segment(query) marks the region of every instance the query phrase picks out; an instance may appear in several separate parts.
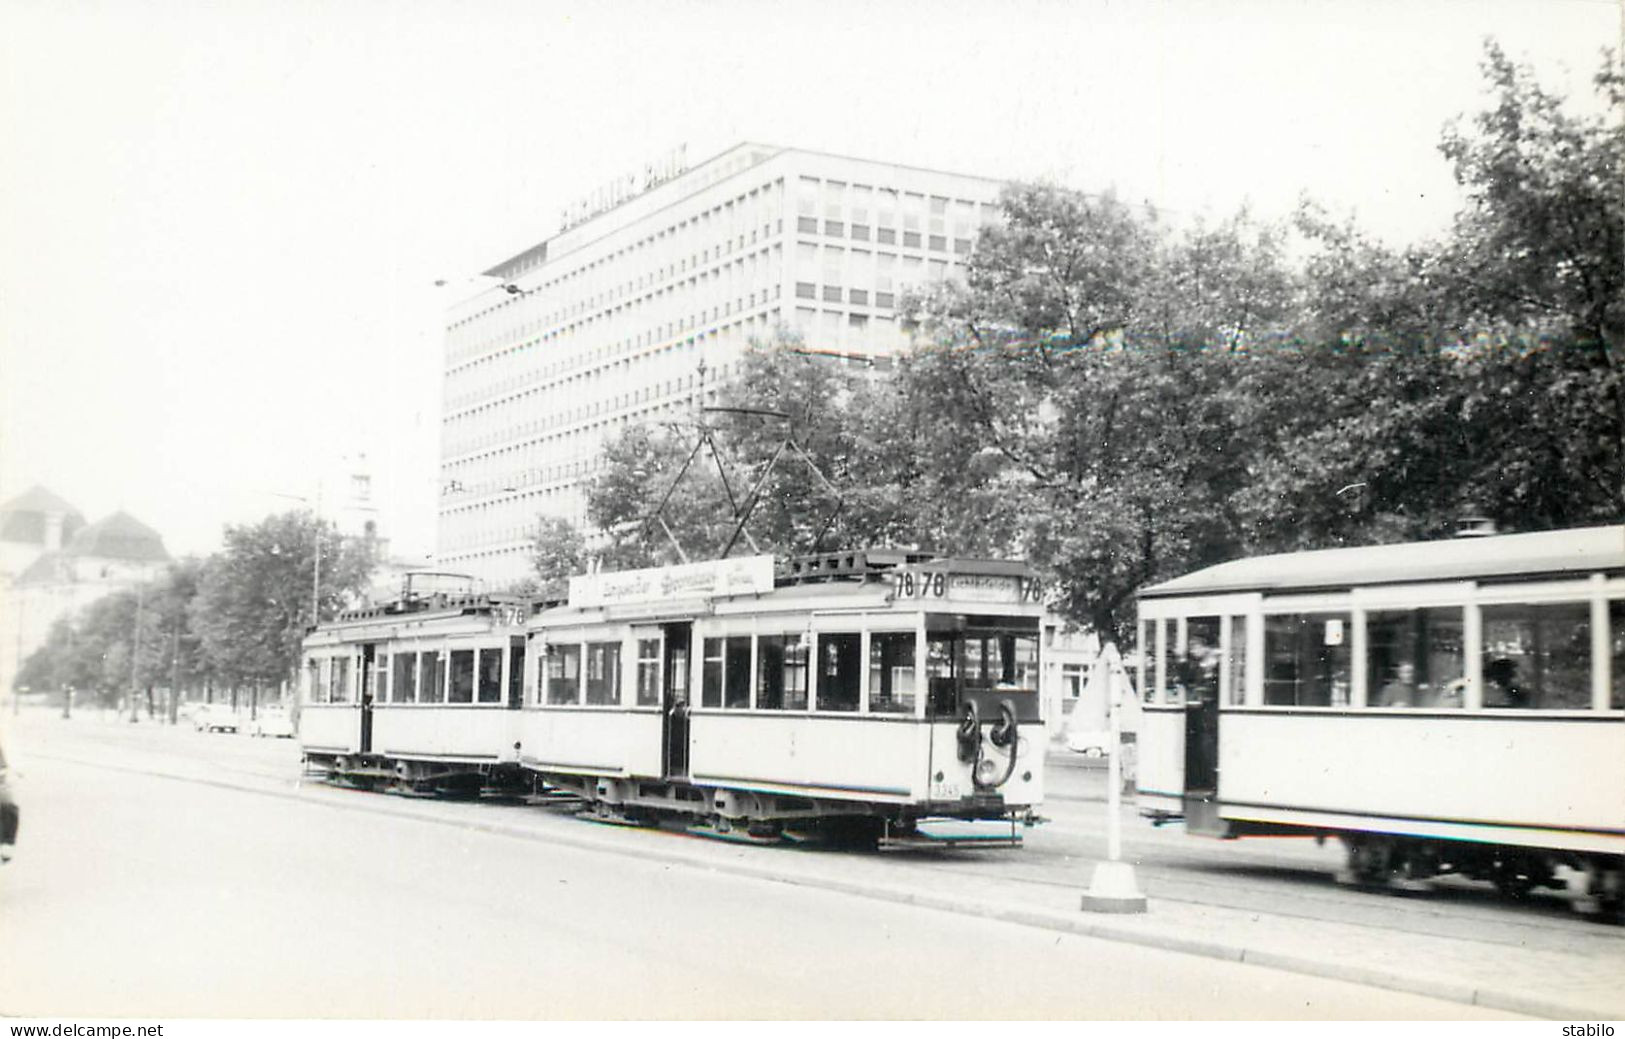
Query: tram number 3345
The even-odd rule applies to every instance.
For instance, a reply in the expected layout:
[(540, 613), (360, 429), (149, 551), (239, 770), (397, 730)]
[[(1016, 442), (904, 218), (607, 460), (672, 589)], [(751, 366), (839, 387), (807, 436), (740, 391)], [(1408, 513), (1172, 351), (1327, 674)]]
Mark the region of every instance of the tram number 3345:
[(958, 597), (991, 601), (1042, 602), (1042, 586), (1038, 580), (1025, 577), (967, 577), (960, 575), (951, 576), (941, 572), (919, 574), (907, 571), (893, 575), (897, 597), (908, 599), (923, 599), (946, 598), (951, 590)]

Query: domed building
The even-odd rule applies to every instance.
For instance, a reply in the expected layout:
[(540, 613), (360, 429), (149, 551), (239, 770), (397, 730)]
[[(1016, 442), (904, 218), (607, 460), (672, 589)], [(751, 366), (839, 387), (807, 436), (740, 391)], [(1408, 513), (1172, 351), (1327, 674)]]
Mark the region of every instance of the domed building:
[(0, 506), (0, 696), (13, 695), (13, 681), (22, 661), (42, 643), (55, 620), (109, 593), (142, 582), (162, 570), (171, 559), (158, 532), (122, 510), (89, 525), (76, 508), (44, 487), (36, 486)]
[(46, 488), (36, 485), (23, 494), (0, 505), (0, 582), (8, 583), (43, 554), (59, 550), (86, 525), (85, 518), (76, 508)]

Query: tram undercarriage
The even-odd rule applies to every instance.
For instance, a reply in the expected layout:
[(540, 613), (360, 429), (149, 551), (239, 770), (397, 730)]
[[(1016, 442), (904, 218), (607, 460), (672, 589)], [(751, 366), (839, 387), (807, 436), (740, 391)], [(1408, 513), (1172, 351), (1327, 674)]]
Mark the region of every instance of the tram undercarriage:
[(1431, 878), (1452, 874), (1492, 883), (1504, 896), (1523, 899), (1537, 889), (1568, 890), (1571, 882), (1557, 876), (1559, 868), (1577, 871), (1586, 878), (1574, 908), (1584, 914), (1619, 919), (1625, 909), (1625, 856), (1561, 851), (1471, 842), (1435, 840), (1376, 833), (1338, 833), (1347, 851), (1347, 866), (1336, 875), (1340, 883), (1402, 890), (1429, 890)]
[(1029, 811), (1007, 808), (1001, 796), (985, 794), (960, 802), (920, 805), (884, 804), (699, 786), (680, 781), (620, 778), (543, 773), (538, 780), (551, 790), (572, 793), (582, 801), (581, 818), (612, 824), (646, 826), (674, 819), (685, 823), (690, 833), (752, 843), (818, 842), (895, 849), (933, 847), (1016, 847), (1022, 845), (1021, 829), (1041, 821)]
[[(1346, 851), (1345, 867), (1334, 875), (1338, 883), (1359, 887), (1418, 893), (1433, 891), (1432, 880), (1452, 874), (1476, 881), (1490, 881), (1505, 897), (1523, 899), (1538, 889), (1576, 890), (1575, 912), (1625, 923), (1625, 856), (1457, 840), (1446, 840), (1371, 832), (1330, 829), (1222, 818), (1215, 803), (1204, 799), (1188, 799), (1183, 815), (1164, 812), (1146, 813), (1155, 826), (1183, 821), (1188, 833), (1229, 840), (1244, 837), (1314, 837), (1319, 843), (1331, 837), (1342, 841)], [(1557, 874), (1561, 868), (1583, 875), (1583, 887)]]
[(374, 755), (306, 755), (304, 773), (339, 786), (418, 796), (527, 798), (539, 805), (567, 808), (585, 820), (615, 825), (652, 827), (676, 821), (692, 834), (746, 843), (817, 843), (845, 847), (861, 846), (895, 850), (954, 847), (1019, 847), (1023, 843), (1022, 830), (1044, 821), (1027, 809), (1006, 808), (1001, 796), (985, 793), (956, 802), (904, 805), (881, 804), (696, 786), (679, 781), (605, 778), (563, 773), (540, 773), (512, 764), (395, 759)]
[(534, 789), (532, 777), (516, 765), (503, 763), (459, 762), (384, 758), (376, 755), (306, 755), (304, 762), (304, 773), (336, 785), (406, 794), (464, 797), (491, 796), (513, 797), (529, 795)]

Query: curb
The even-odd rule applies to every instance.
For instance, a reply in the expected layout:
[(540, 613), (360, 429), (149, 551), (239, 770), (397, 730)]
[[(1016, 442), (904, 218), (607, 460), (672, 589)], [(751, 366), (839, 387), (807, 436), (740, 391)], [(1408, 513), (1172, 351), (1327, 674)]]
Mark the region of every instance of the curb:
[[(421, 822), (599, 853), (658, 861), (762, 881), (809, 888), (1057, 932), (1258, 966), (1547, 1019), (1618, 1019), (1621, 1010), (1580, 1007), (1520, 993), (1488, 990), (1465, 984), (1303, 956), (1097, 922), (1079, 911), (1079, 917), (1063, 916), (1056, 912), (787, 872), (738, 862), (712, 861), (667, 848), (629, 849), (584, 836), (543, 832), (503, 822), (452, 819), (415, 809), (408, 803), (394, 804), (379, 797), (388, 814)], [(188, 776), (155, 770), (105, 764), (56, 755), (35, 754), (39, 757), (95, 768), (204, 785), (343, 810), (376, 813), (377, 808), (309, 795), (301, 782), (289, 790), (264, 789), (230, 781)], [(324, 792), (344, 789), (311, 784)]]

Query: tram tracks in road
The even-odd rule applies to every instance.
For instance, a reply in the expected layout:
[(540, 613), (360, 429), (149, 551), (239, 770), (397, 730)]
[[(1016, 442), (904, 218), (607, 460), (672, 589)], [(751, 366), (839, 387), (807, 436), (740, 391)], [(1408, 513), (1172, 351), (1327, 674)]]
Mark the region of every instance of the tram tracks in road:
[[(1339, 887), (1322, 865), (1247, 851), (1242, 861), (1220, 862), (1194, 855), (1188, 847), (1146, 848), (1152, 855), (1173, 855), (1178, 862), (1139, 861), (1136, 872), (1151, 899), (1309, 921), (1357, 925), (1392, 932), (1472, 941), (1524, 949), (1574, 950), (1578, 944), (1605, 956), (1625, 951), (1625, 930), (1569, 915), (1559, 896), (1545, 896), (1533, 904), (1511, 904), (1490, 890), (1446, 882), (1431, 894), (1403, 895)], [(743, 854), (762, 857), (759, 863), (745, 863), (766, 870), (784, 864), (777, 856), (850, 856), (881, 881), (894, 884), (912, 874), (950, 875), (980, 882), (1015, 885), (1033, 894), (1031, 901), (1056, 907), (1074, 905), (1100, 855), (1090, 846), (1095, 834), (1067, 834), (1062, 841), (1012, 852), (869, 853), (824, 849), (746, 849)], [(342, 789), (300, 783), (284, 771), (240, 761), (226, 765), (210, 759), (175, 759), (149, 752), (136, 762), (118, 763), (36, 748), (34, 757), (90, 767), (130, 772), (272, 796), (291, 797), (358, 810), (401, 815), (427, 822), (486, 828), (501, 818), (511, 824), (525, 807), (510, 803), (446, 802), (442, 812), (419, 799), (401, 800), (380, 793), (335, 801), (315, 791)], [(633, 853), (594, 838), (591, 843), (610, 853)], [(714, 843), (689, 837), (700, 856)]]

